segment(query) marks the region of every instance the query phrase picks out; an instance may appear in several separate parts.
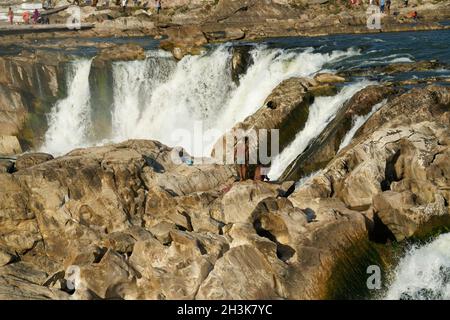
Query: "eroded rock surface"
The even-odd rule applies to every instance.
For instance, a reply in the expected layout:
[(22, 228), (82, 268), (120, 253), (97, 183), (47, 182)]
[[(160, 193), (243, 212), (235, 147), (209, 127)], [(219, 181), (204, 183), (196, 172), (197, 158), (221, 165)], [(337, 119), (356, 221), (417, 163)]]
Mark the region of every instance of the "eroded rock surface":
[[(367, 265), (384, 263), (375, 244), (426, 235), (440, 227), (449, 226), (450, 174), (449, 88), (431, 86), (398, 95), (371, 116), (349, 145), (338, 152), (322, 171), (285, 198), (293, 182), (280, 184), (255, 181), (236, 182), (235, 167), (210, 164), (177, 164), (173, 161), (179, 153), (155, 141), (134, 140), (114, 145), (76, 150), (55, 160), (39, 156), (13, 173), (0, 173), (0, 218), (0, 294), (2, 298), (59, 299), (312, 299), (344, 297), (364, 297)], [(374, 96), (366, 92), (354, 97), (364, 108), (365, 98)], [(348, 106), (347, 111), (359, 112), (357, 107)]]

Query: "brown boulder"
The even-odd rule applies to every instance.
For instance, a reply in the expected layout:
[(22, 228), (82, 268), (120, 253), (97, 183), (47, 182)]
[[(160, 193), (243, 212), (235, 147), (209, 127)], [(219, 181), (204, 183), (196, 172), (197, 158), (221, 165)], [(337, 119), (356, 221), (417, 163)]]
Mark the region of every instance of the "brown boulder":
[(16, 170), (21, 170), (49, 161), (55, 159), (52, 155), (44, 153), (29, 153), (21, 155), (16, 159), (16, 161), (15, 166)]
[(0, 136), (0, 155), (15, 155), (21, 153), (22, 151), (19, 141), (16, 136)]

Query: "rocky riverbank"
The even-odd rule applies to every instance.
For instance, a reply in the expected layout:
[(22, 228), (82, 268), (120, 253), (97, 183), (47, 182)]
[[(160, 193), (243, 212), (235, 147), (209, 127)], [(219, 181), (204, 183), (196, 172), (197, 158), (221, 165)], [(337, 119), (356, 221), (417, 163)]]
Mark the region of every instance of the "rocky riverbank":
[[(450, 91), (449, 87), (429, 86), (404, 92), (387, 87), (369, 87), (357, 93), (342, 113), (367, 114), (369, 107), (384, 98), (389, 99), (357, 132), (349, 145), (329, 155), (330, 161), (314, 163), (319, 173), (292, 191), (293, 182), (268, 183), (254, 181), (236, 182), (235, 166), (173, 164), (173, 150), (156, 141), (134, 140), (108, 146), (75, 150), (55, 160), (51, 155), (30, 153), (18, 157), (0, 176), (2, 188), (0, 192), (0, 297), (10, 299), (86, 299), (105, 298), (146, 299), (311, 299), (367, 296), (364, 277), (367, 266), (373, 264), (384, 266), (390, 262), (386, 255), (387, 243), (428, 235), (450, 226), (450, 166)], [(330, 129), (317, 147), (307, 153), (310, 162), (336, 143), (336, 129)], [(298, 106), (298, 98), (285, 101)], [(284, 82), (275, 92), (290, 84)]]
[[(336, 39), (319, 39), (321, 48), (331, 43), (331, 49), (304, 49), (311, 44), (284, 42), (273, 48), (247, 43), (220, 45), (197, 57), (183, 56), (219, 40), (225, 33), (197, 33), (199, 26), (182, 27), (170, 25), (162, 27), (170, 37), (161, 43), (181, 61), (158, 49), (146, 50), (143, 45), (93, 39), (70, 39), (60, 43), (44, 42), (0, 56), (0, 157), (0, 298), (9, 299), (296, 299), (373, 298), (366, 285), (368, 266), (378, 265), (386, 272), (396, 263), (395, 249), (412, 240), (425, 239), (450, 229), (450, 91), (446, 50), (439, 41), (412, 40), (400, 54), (389, 46), (397, 46), (397, 38), (350, 39), (351, 44), (336, 48)], [(213, 127), (232, 119), (226, 130), (249, 129), (280, 129), (280, 152), (294, 151), (273, 182), (238, 181), (236, 166), (213, 163), (209, 157), (205, 163), (173, 162), (182, 152), (157, 141), (128, 139), (106, 133), (132, 129), (142, 123), (134, 121), (121, 128), (116, 121), (129, 116), (145, 118), (147, 126), (161, 126), (164, 134), (177, 127), (165, 124), (179, 117), (190, 125), (198, 118), (218, 118)], [(84, 137), (83, 145), (102, 146), (76, 148), (66, 153), (57, 148), (54, 155), (37, 151), (46, 142), (52, 116), (60, 116), (59, 129), (50, 138), (66, 133), (70, 138), (83, 131), (69, 121), (84, 105), (76, 102), (89, 100), (76, 125), (88, 123), (89, 136)], [(429, 55), (412, 55), (420, 41), (426, 42)], [(228, 90), (230, 96), (221, 96), (219, 101), (205, 99)], [(188, 45), (179, 47), (173, 40), (181, 35)], [(227, 31), (226, 38), (240, 38), (243, 33)], [(428, 39), (448, 36), (446, 32), (427, 35)], [(50, 113), (67, 106), (69, 113)], [(157, 89), (160, 99), (149, 103)], [(235, 100), (244, 100), (245, 104), (227, 104)], [(378, 40), (377, 49), (367, 45)], [(170, 119), (157, 117), (165, 111)], [(175, 95), (173, 100), (161, 99), (168, 95)], [(239, 108), (250, 107), (238, 116)], [(90, 54), (79, 55), (80, 48)], [(115, 114), (117, 104), (123, 112)], [(136, 137), (134, 130), (128, 137)]]
[[(162, 43), (162, 47), (172, 51), (175, 57), (180, 58), (188, 53), (195, 54), (201, 51), (202, 46), (208, 43), (238, 40), (254, 40), (272, 37), (295, 36), (315, 36), (332, 34), (432, 30), (448, 28), (438, 23), (450, 19), (450, 7), (447, 1), (411, 0), (406, 8), (396, 3), (392, 4), (391, 15), (381, 15), (381, 29), (372, 30), (367, 27), (367, 12), (368, 4), (364, 3), (353, 7), (346, 1), (322, 1), (284, 0), (262, 1), (257, 0), (181, 1), (172, 1), (166, 0), (161, 14), (155, 14), (153, 7), (131, 7), (123, 10), (111, 3), (109, 8), (99, 5), (96, 8), (87, 5), (81, 8), (81, 21), (96, 24), (92, 30), (1, 35), (3, 44), (16, 43), (19, 36), (21, 43), (31, 46), (36, 45), (35, 40), (51, 38), (83, 38), (122, 36), (149, 36), (168, 39)], [(51, 17), (51, 23), (65, 23), (69, 16), (69, 12), (63, 11)], [(418, 22), (408, 17), (410, 11), (417, 11), (419, 15)], [(66, 1), (59, 1), (57, 5), (66, 5)]]

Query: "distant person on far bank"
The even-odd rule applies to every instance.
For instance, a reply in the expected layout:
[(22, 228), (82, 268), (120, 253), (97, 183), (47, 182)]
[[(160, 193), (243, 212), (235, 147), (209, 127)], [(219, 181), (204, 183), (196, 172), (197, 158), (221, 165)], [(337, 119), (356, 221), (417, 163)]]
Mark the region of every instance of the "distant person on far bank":
[(30, 20), (30, 13), (28, 11), (24, 11), (22, 15), (23, 21), (25, 24), (29, 24)]
[(407, 17), (413, 19), (416, 23), (418, 20), (418, 15), (417, 11), (413, 11), (409, 13), (408, 13)]
[(14, 14), (11, 7), (9, 7), (7, 17), (8, 15), (8, 17), (9, 22), (12, 26), (14, 18)]
[(385, 0), (380, 0), (380, 9), (381, 13), (384, 13), (385, 11)]
[(40, 14), (38, 10), (36, 9), (35, 9), (32, 16), (33, 22), (35, 24), (37, 24), (39, 22)]
[(159, 14), (161, 10), (162, 6), (161, 5), (161, 0), (155, 0), (155, 5), (156, 13)]
[(392, 0), (386, 0), (385, 10), (387, 15), (390, 15), (391, 1)]

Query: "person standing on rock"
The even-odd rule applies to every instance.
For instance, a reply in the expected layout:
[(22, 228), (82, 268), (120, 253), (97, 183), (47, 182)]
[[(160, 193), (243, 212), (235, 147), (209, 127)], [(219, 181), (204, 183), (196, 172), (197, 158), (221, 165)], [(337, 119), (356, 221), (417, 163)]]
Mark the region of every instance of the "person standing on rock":
[(247, 175), (249, 163), (249, 138), (245, 135), (243, 142), (241, 138), (235, 146), (234, 154), (235, 160), (238, 165), (239, 181), (244, 181), (247, 179)]
[(155, 0), (155, 5), (156, 13), (159, 14), (161, 9), (161, 0)]
[(9, 7), (8, 14), (7, 13), (9, 21), (9, 23), (12, 25), (13, 24), (14, 14), (11, 7)]
[(40, 17), (40, 14), (38, 10), (36, 9), (35, 8), (33, 15), (32, 14), (33, 23), (36, 24), (37, 24)]
[(391, 1), (392, 0), (386, 0), (386, 9), (387, 15), (390, 15)]

